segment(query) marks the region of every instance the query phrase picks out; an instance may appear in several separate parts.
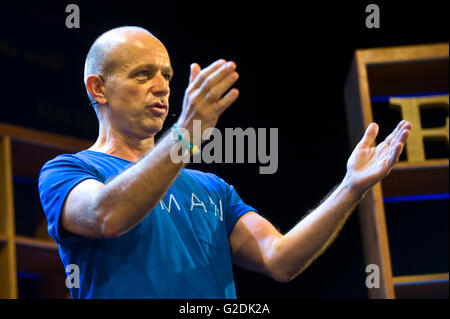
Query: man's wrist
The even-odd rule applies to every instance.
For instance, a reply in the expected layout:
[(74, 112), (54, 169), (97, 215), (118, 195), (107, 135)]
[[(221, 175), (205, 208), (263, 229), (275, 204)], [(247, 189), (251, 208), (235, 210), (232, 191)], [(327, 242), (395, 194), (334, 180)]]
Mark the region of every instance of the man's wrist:
[(355, 183), (354, 180), (349, 172), (348, 171), (341, 183), (341, 185), (342, 189), (350, 195), (354, 200), (359, 202), (365, 195), (368, 191), (371, 188), (365, 188)]
[(171, 132), (173, 140), (181, 146), (183, 150), (184, 157), (189, 156), (189, 154), (194, 155), (199, 151), (199, 149), (195, 144), (191, 142), (189, 131), (179, 126), (176, 122), (171, 128)]

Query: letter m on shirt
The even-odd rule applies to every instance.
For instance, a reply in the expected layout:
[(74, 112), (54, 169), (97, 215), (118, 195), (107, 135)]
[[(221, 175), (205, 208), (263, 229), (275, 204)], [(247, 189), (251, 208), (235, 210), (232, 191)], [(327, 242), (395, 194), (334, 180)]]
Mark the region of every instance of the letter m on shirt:
[(179, 212), (181, 209), (174, 196), (172, 195), (174, 194), (170, 194), (169, 201), (169, 203), (167, 207), (162, 199), (160, 202), (161, 207), (163, 210), (167, 210), (170, 214), (171, 210), (172, 202), (173, 201), (178, 209)]

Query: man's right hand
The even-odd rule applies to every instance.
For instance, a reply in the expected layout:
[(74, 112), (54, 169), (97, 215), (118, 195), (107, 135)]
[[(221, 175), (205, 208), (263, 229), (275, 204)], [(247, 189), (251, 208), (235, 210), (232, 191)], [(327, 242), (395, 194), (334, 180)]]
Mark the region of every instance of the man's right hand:
[(202, 133), (206, 128), (215, 127), (220, 116), (231, 104), (235, 102), (240, 92), (235, 88), (229, 90), (239, 77), (236, 71), (236, 64), (231, 61), (227, 61), (220, 59), (201, 71), (200, 66), (196, 63), (191, 64), (191, 69), (189, 85), (185, 92), (182, 112), (177, 122), (179, 126), (188, 130), (191, 137), (193, 134), (193, 120), (200, 120)]

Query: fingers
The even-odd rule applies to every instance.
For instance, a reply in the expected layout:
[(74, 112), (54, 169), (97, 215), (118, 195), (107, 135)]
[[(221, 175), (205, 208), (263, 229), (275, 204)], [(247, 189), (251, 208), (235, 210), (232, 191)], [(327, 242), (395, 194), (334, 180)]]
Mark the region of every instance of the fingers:
[(396, 127), (388, 136), (384, 141), (388, 146), (396, 135), (403, 124), (405, 122), (401, 121)]
[(396, 162), (398, 162), (401, 153), (402, 153), (404, 146), (404, 144), (398, 143), (393, 147), (392, 146), (388, 162), (388, 167), (393, 167)]
[(206, 68), (201, 71), (200, 71), (191, 84), (193, 89), (197, 89), (197, 88), (201, 87), (205, 80), (215, 71), (225, 64), (227, 62), (223, 59), (219, 59)]
[(191, 63), (190, 70), (189, 85), (185, 92), (183, 104), (183, 110), (180, 116), (180, 123), (186, 127), (191, 127), (192, 120), (200, 120), (206, 122), (205, 127), (214, 126), (217, 121), (219, 116), (238, 98), (239, 92), (237, 89), (230, 89), (240, 76), (236, 71), (236, 64), (231, 61), (228, 62), (222, 59), (216, 61), (206, 68), (202, 70), (197, 63)]
[[(191, 69), (191, 77), (190, 85), (192, 82), (192, 90), (199, 89), (202, 96), (208, 96), (209, 102), (216, 102), (231, 86), (238, 78), (237, 72), (234, 72), (236, 68), (236, 64), (233, 61), (226, 62), (222, 59), (217, 61), (207, 68), (199, 72), (199, 66), (196, 72), (195, 70), (196, 63)], [(196, 73), (195, 78), (192, 75)]]
[(233, 71), (236, 69), (236, 64), (230, 61), (223, 65), (215, 71), (208, 76), (201, 86), (201, 94), (206, 97), (209, 102), (212, 103), (217, 102), (220, 97), (225, 93), (238, 78), (238, 73)]
[(398, 161), (406, 143), (406, 141), (410, 133), (410, 129), (412, 128), (412, 124), (406, 121), (401, 121), (394, 132), (390, 134), (394, 136), (392, 136), (389, 141), (390, 152), (389, 161), (389, 165), (392, 166)]
[(405, 129), (411, 129), (411, 123), (408, 122), (404, 120), (403, 120), (399, 122), (399, 123), (392, 133), (385, 139), (386, 144), (390, 145), (393, 141), (394, 142), (398, 141), (399, 136), (401, 136)]
[(366, 130), (365, 133), (358, 146), (361, 148), (366, 148), (370, 147), (375, 140), (375, 139), (378, 134), (379, 128), (377, 124), (375, 123), (371, 123)]
[(192, 63), (191, 66), (190, 73), (189, 84), (191, 84), (195, 79), (197, 77), (201, 70), (200, 66), (196, 63)]
[(218, 106), (219, 112), (222, 112), (232, 104), (233, 104), (238, 97), (239, 95), (239, 91), (235, 88), (231, 90), (218, 102)]
[(404, 145), (412, 127), (411, 123), (407, 122), (401, 127), (401, 128), (394, 138), (393, 141), (396, 143), (400, 143)]
[[(236, 71), (236, 64), (231, 61), (227, 62), (221, 58), (202, 71), (195, 62), (191, 66), (190, 87), (189, 89), (191, 93), (197, 91), (196, 97), (206, 102), (206, 105), (215, 105), (218, 111), (222, 111), (233, 103), (237, 98), (240, 92), (235, 88), (229, 92), (223, 98), (222, 95), (226, 93), (238, 79), (239, 75)], [(202, 105), (198, 103), (197, 105)]]
[[(401, 147), (400, 152), (402, 151), (410, 132), (411, 126), (412, 128), (411, 123), (410, 123), (406, 121), (401, 121), (395, 130), (390, 135), (385, 141), (386, 141), (388, 147), (392, 149), (397, 149), (398, 145)], [(395, 159), (394, 164), (396, 160), (397, 161), (400, 154), (398, 154), (394, 157)]]
[(221, 98), (224, 93), (230, 89), (232, 85), (236, 82), (239, 77), (237, 72), (228, 73), (233, 70), (231, 69), (226, 72), (222, 72), (220, 69), (210, 76), (212, 79), (205, 81), (205, 86), (202, 91), (209, 103), (213, 103), (217, 102)]

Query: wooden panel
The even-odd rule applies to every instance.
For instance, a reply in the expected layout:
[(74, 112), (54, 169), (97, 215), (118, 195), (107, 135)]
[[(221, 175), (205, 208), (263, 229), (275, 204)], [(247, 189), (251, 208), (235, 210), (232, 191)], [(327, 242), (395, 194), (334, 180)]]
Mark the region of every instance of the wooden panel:
[(449, 276), (448, 272), (443, 274), (431, 274), (427, 275), (405, 276), (400, 276), (394, 277), (394, 281), (396, 297), (400, 299), (438, 299), (436, 298), (448, 299), (449, 295)]
[(35, 238), (31, 238), (23, 236), (15, 236), (15, 241), (17, 245), (21, 245), (29, 247), (33, 247), (41, 249), (59, 250), (58, 249), (58, 245), (52, 240), (44, 240)]
[(60, 259), (57, 247), (50, 242), (46, 243), (38, 240), (28, 239), (21, 237), (16, 241), (17, 259), (17, 265), (18, 271), (28, 273), (37, 274), (42, 276), (46, 276), (52, 274), (56, 270), (64, 272), (62, 261)]
[(13, 234), (14, 227), (13, 208), (12, 174), (11, 169), (11, 152), (10, 141), (9, 137), (0, 137), (0, 221), (1, 219), (0, 228), (0, 233), (3, 233), (7, 235)]
[(54, 158), (59, 155), (67, 152), (59, 148), (55, 148), (46, 146), (42, 146), (35, 144), (33, 144), (19, 140), (12, 140), (13, 172), (14, 176), (26, 177), (37, 181), (42, 166), (49, 160)]
[[(69, 291), (65, 285), (65, 272), (59, 256), (58, 247), (49, 237), (46, 231), (46, 218), (39, 219), (35, 233), (40, 239), (15, 236), (14, 211), (13, 176), (27, 177), (36, 182), (41, 168), (44, 163), (62, 153), (74, 153), (90, 147), (94, 142), (65, 136), (43, 132), (31, 129), (0, 123), (0, 298), (18, 298), (18, 283), (17, 272), (28, 273), (39, 276), (39, 298), (65, 298), (70, 297)], [(37, 213), (43, 218), (44, 216), (41, 208)]]
[(14, 208), (12, 182), (11, 155), (10, 139), (6, 136), (0, 136), (0, 232), (3, 236), (4, 243), (0, 244), (0, 298), (17, 298), (16, 258), (14, 243), (14, 214), (13, 210)]
[(74, 153), (88, 148), (93, 145), (92, 141), (85, 140), (56, 134), (43, 132), (32, 129), (0, 123), (0, 136), (9, 136), (11, 140), (12, 145), (13, 167), (14, 175), (32, 178), (37, 178), (41, 168), (44, 163), (62, 153)]
[[(368, 293), (370, 298), (394, 298), (394, 293), (392, 281), (392, 273), (389, 250), (387, 243), (387, 232), (384, 217), (384, 208), (379, 203), (381, 196), (381, 192), (380, 185), (376, 185), (367, 195), (365, 199), (359, 204), (359, 214), (365, 259), (366, 264), (377, 264), (380, 268), (380, 288), (369, 289)], [(371, 108), (366, 68), (357, 51), (355, 54), (347, 80), (345, 92), (347, 117), (347, 121), (349, 129), (350, 145), (352, 149), (355, 146), (364, 134), (365, 129), (372, 120), (373, 117)]]
[(382, 183), (383, 192), (383, 196), (398, 196), (419, 195), (428, 194), (449, 193), (449, 171), (448, 160), (430, 160), (422, 163), (415, 163), (401, 162), (396, 164), (390, 175), (385, 178)]
[[(350, 142), (352, 149), (363, 135), (366, 127), (373, 121), (372, 105), (370, 99), (371, 95), (384, 95), (414, 92), (448, 90), (448, 64), (449, 48), (447, 43), (356, 50), (348, 75), (345, 88), (346, 111)], [(379, 265), (381, 272), (381, 289), (369, 289), (369, 297), (374, 298), (395, 298), (395, 293), (383, 201), (382, 196), (397, 196), (415, 194), (420, 194), (425, 192), (440, 193), (448, 192), (448, 160), (444, 163), (428, 163), (415, 168), (407, 164), (397, 164), (390, 176), (381, 183), (377, 184), (364, 200), (359, 204), (359, 211), (366, 263)], [(427, 81), (425, 89), (419, 85), (424, 79)], [(405, 81), (410, 83), (399, 83), (401, 76)], [(390, 91), (395, 84), (394, 91)]]
[(0, 123), (0, 135), (6, 136), (10, 136), (12, 140), (23, 141), (30, 144), (34, 144), (42, 146), (46, 146), (50, 148), (55, 148), (60, 150), (64, 152), (77, 152), (81, 150), (86, 149), (92, 146), (93, 142), (71, 137), (61, 135), (57, 134), (49, 133), (27, 128), (11, 125), (3, 123)]
[(23, 237), (18, 236), (16, 241), (17, 261), (17, 268), (19, 272), (34, 274), (39, 276), (40, 284), (39, 298), (67, 298), (69, 289), (65, 286), (66, 276), (62, 262), (59, 256), (58, 247), (56, 243), (49, 241)]
[(346, 112), (349, 135), (349, 146), (353, 149), (359, 140), (362, 136), (362, 132), (364, 132), (364, 118), (362, 112), (362, 102), (361, 91), (360, 87), (361, 83), (358, 81), (359, 77), (358, 70), (358, 66), (356, 62), (356, 55), (352, 62), (350, 70), (347, 78), (347, 82), (345, 88), (344, 93), (346, 104)]
[(384, 211), (384, 207), (380, 199), (381, 195), (380, 185), (378, 183), (366, 196), (363, 201), (359, 204), (359, 213), (365, 258), (366, 265), (371, 264), (379, 265), (380, 271), (380, 288), (373, 288), (368, 291), (370, 298), (380, 299), (381, 298), (387, 298), (391, 299), (395, 297), (394, 294), (392, 278), (392, 270), (388, 240)]
[(17, 283), (15, 269), (15, 261), (13, 258), (13, 252), (11, 242), (7, 241), (8, 242), (1, 242), (0, 245), (0, 299), (4, 299), (17, 298)]
[(0, 123), (0, 135), (10, 136), (12, 145), (13, 167), (14, 175), (35, 179), (37, 179), (38, 175), (43, 164), (47, 161), (63, 153), (74, 153), (90, 147), (94, 142), (65, 136), (43, 132), (32, 129), (26, 128)]
[[(440, 43), (436, 44), (407, 46), (356, 50), (355, 54), (356, 74), (359, 86), (353, 89), (359, 90), (360, 102), (359, 106), (362, 110), (363, 118), (363, 128), (356, 134), (362, 136), (364, 130), (373, 120), (373, 116), (371, 107), (370, 96), (375, 94), (370, 91), (371, 82), (369, 84), (368, 65), (373, 64), (380, 64), (372, 67), (380, 67), (383, 71), (385, 65), (390, 64), (390, 67), (413, 60), (430, 60), (439, 61), (436, 59), (447, 59), (447, 61), (439, 62), (436, 67), (441, 70), (443, 66), (442, 62), (448, 66), (449, 47), (448, 43)], [(447, 75), (442, 77), (447, 79), (447, 86), (442, 86), (448, 88), (448, 67), (439, 72), (447, 71)], [(398, 74), (398, 72), (392, 72), (396, 75), (407, 76), (407, 74)], [(382, 78), (377, 83), (383, 84)], [(356, 123), (349, 123), (350, 127)], [(348, 81), (347, 86), (352, 85)], [(394, 82), (398, 82), (397, 78)], [(436, 90), (440, 89), (437, 86)]]
[(394, 279), (394, 284), (411, 283), (421, 282), (432, 281), (438, 281), (449, 280), (449, 274), (447, 273), (441, 273), (439, 274), (425, 274), (421, 275), (403, 276), (395, 276)]
[(0, 232), (0, 244), (3, 244), (7, 242), (8, 240), (7, 236), (5, 234), (1, 234)]
[(362, 63), (366, 64), (375, 63), (395, 63), (416, 60), (444, 58), (449, 56), (449, 43), (437, 43), (435, 44), (428, 44), (408, 46), (398, 46), (379, 48), (363, 49), (357, 50), (357, 51)]
[(448, 74), (449, 62), (448, 58), (437, 58), (439, 59), (421, 60), (417, 60), (399, 63), (380, 63), (367, 65), (367, 70), (369, 82), (370, 96), (381, 96), (418, 93), (425, 92), (444, 92), (448, 91), (449, 83), (449, 76)]

